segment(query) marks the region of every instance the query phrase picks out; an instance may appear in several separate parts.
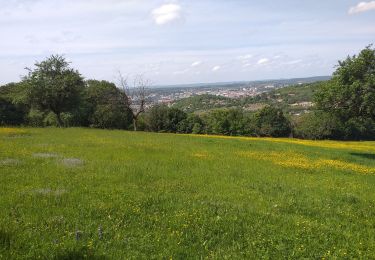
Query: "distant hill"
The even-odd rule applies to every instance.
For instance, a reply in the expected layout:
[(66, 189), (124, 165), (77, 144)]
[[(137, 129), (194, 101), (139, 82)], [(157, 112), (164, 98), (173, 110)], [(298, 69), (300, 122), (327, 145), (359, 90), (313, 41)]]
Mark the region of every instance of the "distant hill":
[(199, 112), (221, 108), (226, 108), (241, 107), (249, 112), (253, 112), (267, 105), (274, 105), (283, 109), (287, 113), (293, 115), (298, 115), (309, 111), (313, 106), (313, 97), (318, 88), (321, 83), (319, 81), (314, 83), (300, 84), (277, 89), (252, 97), (248, 97), (240, 99), (232, 99), (230, 98), (212, 95), (200, 95), (187, 98), (176, 101), (173, 106), (181, 109), (187, 112)]
[(227, 107), (238, 106), (239, 104), (237, 100), (221, 96), (218, 96), (206, 94), (204, 95), (200, 95), (194, 96), (176, 101), (173, 105), (175, 107), (183, 110), (186, 112), (194, 112), (205, 111), (213, 109)]
[(314, 77), (301, 78), (279, 79), (260, 80), (254, 81), (242, 81), (228, 82), (206, 83), (187, 84), (167, 85), (158, 85), (153, 87), (153, 89), (164, 90), (162, 89), (169, 90), (173, 89), (196, 88), (216, 88), (214, 87), (223, 88), (236, 88), (244, 86), (255, 85), (260, 85), (264, 84), (269, 85), (291, 85), (311, 83), (319, 81), (324, 81), (329, 80), (332, 76), (316, 76)]
[(314, 95), (318, 89), (321, 84), (320, 82), (298, 85), (282, 88), (258, 95), (259, 96), (245, 98), (241, 100), (241, 104), (244, 109), (251, 110), (255, 110), (251, 108), (259, 108), (265, 105), (273, 105), (281, 108), (287, 113), (294, 115), (298, 115), (306, 112), (312, 109), (313, 105), (313, 99)]

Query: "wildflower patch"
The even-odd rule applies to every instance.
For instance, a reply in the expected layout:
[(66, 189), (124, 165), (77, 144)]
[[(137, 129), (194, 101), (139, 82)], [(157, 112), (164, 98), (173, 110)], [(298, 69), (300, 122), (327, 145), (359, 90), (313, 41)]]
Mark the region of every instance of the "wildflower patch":
[(280, 166), (290, 168), (296, 168), (308, 170), (311, 170), (319, 168), (335, 168), (341, 170), (347, 170), (361, 174), (375, 174), (375, 168), (360, 165), (353, 163), (349, 163), (344, 161), (328, 159), (316, 159), (318, 160), (311, 159), (299, 153), (287, 152), (272, 152), (268, 153), (262, 152), (241, 152), (237, 155), (244, 157), (246, 157), (258, 160), (268, 161)]

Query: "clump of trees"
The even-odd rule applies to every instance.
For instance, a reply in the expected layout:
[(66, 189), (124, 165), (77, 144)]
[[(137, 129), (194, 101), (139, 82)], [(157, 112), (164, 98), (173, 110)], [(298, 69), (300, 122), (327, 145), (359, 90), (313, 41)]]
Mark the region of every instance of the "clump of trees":
[(337, 68), (333, 75), (332, 79), (322, 84), (321, 85), (315, 96), (316, 110), (310, 115), (308, 115), (298, 121), (295, 131), (297, 137), (316, 139), (337, 139), (352, 140), (375, 139), (375, 49), (370, 45), (364, 49), (357, 55), (349, 56), (343, 61), (339, 61)]
[(182, 133), (205, 134), (221, 135), (240, 136), (259, 136), (288, 137), (291, 133), (290, 122), (283, 114), (282, 110), (268, 105), (256, 113), (248, 113), (243, 110), (238, 108), (234, 109), (218, 109), (212, 110), (199, 114), (187, 113), (180, 109), (163, 105), (156, 105), (146, 112), (144, 120), (145, 124), (143, 130), (157, 132)]
[(63, 56), (53, 55), (44, 61), (36, 63), (34, 69), (28, 69), (28, 74), (18, 83), (11, 83), (0, 87), (0, 125), (58, 126), (62, 127), (77, 126), (104, 128), (129, 129), (158, 132), (254, 136), (277, 137), (286, 137), (291, 136), (309, 139), (375, 139), (375, 51), (372, 46), (368, 46), (358, 54), (339, 62), (331, 80), (321, 83), (318, 88), (314, 87), (315, 95), (315, 110), (310, 113), (294, 118), (285, 115), (282, 109), (274, 105), (269, 105), (256, 112), (248, 112), (240, 108), (227, 108), (207, 110), (199, 113), (187, 112), (178, 107), (169, 107), (165, 105), (156, 105), (147, 109), (147, 89), (151, 83), (142, 76), (137, 76), (131, 84), (119, 72), (119, 86), (107, 81), (84, 80), (78, 71), (73, 69)]

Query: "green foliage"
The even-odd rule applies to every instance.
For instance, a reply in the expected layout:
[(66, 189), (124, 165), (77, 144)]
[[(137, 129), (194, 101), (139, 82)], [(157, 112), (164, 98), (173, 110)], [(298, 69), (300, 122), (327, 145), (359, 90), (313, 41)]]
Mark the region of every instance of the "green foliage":
[(349, 139), (374, 138), (375, 104), (375, 49), (369, 46), (356, 55), (349, 57), (344, 61), (340, 61), (336, 71), (334, 72), (332, 80), (323, 85), (315, 97), (318, 109), (331, 114), (340, 119), (342, 126), (342, 131), (341, 138)]
[(79, 105), (79, 101), (84, 87), (83, 79), (79, 73), (79, 72), (69, 67), (69, 64), (64, 57), (57, 55), (53, 55), (44, 61), (35, 64), (35, 69), (29, 70), (29, 74), (25, 77), (24, 82), (28, 88), (28, 99), (31, 105), (39, 109), (46, 111), (51, 111), (56, 114), (59, 126), (62, 126), (61, 113), (64, 112), (70, 112)]
[(74, 125), (75, 125), (75, 115), (71, 113), (67, 112), (68, 113), (63, 112), (61, 115), (61, 119), (64, 127), (70, 127)]
[(86, 86), (83, 104), (84, 110), (88, 119), (88, 124), (94, 127), (105, 128), (128, 129), (128, 128), (132, 121), (132, 115), (125, 101), (126, 98), (122, 92), (112, 83), (105, 81), (88, 80)]
[(91, 117), (92, 122), (93, 126), (98, 128), (121, 129), (126, 129), (128, 128), (131, 121), (130, 120), (129, 114), (127, 109), (123, 107), (119, 107), (114, 105), (108, 104), (104, 105), (98, 105), (95, 110), (95, 111)]
[(216, 109), (218, 110), (213, 110), (203, 115), (203, 119), (205, 126), (205, 132), (208, 134), (231, 135), (239, 135), (243, 134), (244, 128), (243, 119), (244, 117), (242, 109)]
[(45, 113), (39, 110), (35, 109), (30, 109), (26, 117), (26, 122), (27, 120), (28, 125), (35, 127), (43, 127), (44, 125), (44, 123)]
[(191, 131), (192, 134), (201, 134), (203, 130), (202, 127), (203, 126), (199, 123), (195, 123), (193, 126), (192, 130)]
[(254, 120), (255, 130), (256, 135), (260, 136), (269, 137), (287, 137), (290, 135), (291, 131), (290, 123), (283, 113), (282, 110), (271, 106), (266, 106), (255, 114), (253, 120)]
[[(52, 112), (49, 112), (43, 119), (43, 125), (46, 126), (59, 126), (58, 120), (56, 114)], [(63, 124), (60, 126), (64, 126)]]
[(177, 108), (189, 113), (201, 111), (206, 111), (219, 108), (235, 106), (237, 102), (233, 99), (220, 96), (211, 95), (207, 94), (202, 94), (204, 95), (198, 95), (176, 101), (173, 105), (173, 107)]
[(302, 115), (301, 117), (298, 117), (294, 123), (293, 133), (294, 137), (305, 139), (321, 140), (322, 139), (329, 139), (337, 136), (337, 129), (340, 128), (340, 124), (339, 120), (332, 115), (327, 113), (318, 111), (314, 111), (314, 112)]
[(188, 113), (186, 119), (179, 123), (179, 133), (189, 133), (200, 134), (204, 132), (204, 123), (200, 116), (196, 114), (192, 113)]
[(174, 132), (172, 133), (180, 132), (184, 132), (185, 122), (187, 118), (187, 114), (181, 110), (177, 108), (170, 108), (165, 105), (156, 105), (151, 108), (148, 112), (146, 118), (147, 118), (148, 130), (156, 132)]
[(21, 84), (11, 83), (4, 86), (0, 86), (0, 125), (19, 125), (23, 124), (27, 113), (28, 108), (23, 102), (23, 93), (21, 92), (22, 88)]

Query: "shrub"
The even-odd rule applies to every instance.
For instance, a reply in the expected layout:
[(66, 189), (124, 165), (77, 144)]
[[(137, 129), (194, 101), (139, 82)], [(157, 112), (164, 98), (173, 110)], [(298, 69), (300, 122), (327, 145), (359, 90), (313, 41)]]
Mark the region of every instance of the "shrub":
[(316, 111), (314, 112), (305, 114), (301, 116), (294, 122), (294, 126), (293, 133), (294, 137), (306, 139), (315, 139), (313, 140), (321, 139), (325, 139), (334, 138), (338, 129), (340, 124), (337, 118), (327, 113)]
[(30, 126), (36, 127), (40, 127), (44, 126), (44, 122), (43, 122), (45, 114), (41, 111), (36, 109), (30, 109), (29, 113), (27, 115), (27, 121)]
[(255, 134), (259, 136), (270, 137), (285, 137), (289, 136), (291, 132), (291, 128), (289, 120), (285, 117), (281, 109), (276, 108), (272, 106), (266, 106), (255, 114), (253, 118), (255, 130)]

